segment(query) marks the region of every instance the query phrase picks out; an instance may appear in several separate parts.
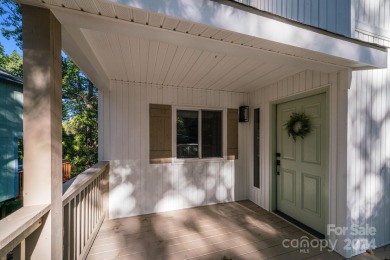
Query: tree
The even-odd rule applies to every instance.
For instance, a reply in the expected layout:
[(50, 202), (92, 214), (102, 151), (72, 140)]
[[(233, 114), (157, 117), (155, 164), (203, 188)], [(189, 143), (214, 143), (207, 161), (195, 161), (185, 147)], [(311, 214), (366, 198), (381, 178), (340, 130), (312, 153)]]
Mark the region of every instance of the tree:
[(16, 44), (19, 48), (22, 48), (22, 18), (21, 5), (17, 4), (10, 0), (0, 0), (0, 23), (2, 27), (1, 30), (2, 35), (7, 39), (10, 40), (11, 38), (15, 40)]
[(62, 82), (63, 88), (63, 150), (64, 158), (72, 162), (72, 173), (73, 175), (81, 172), (97, 162), (98, 139), (97, 110), (98, 103), (97, 94), (97, 89), (92, 83), (69, 58), (63, 58), (63, 78)]
[(4, 49), (4, 45), (3, 47), (0, 43), (0, 68), (1, 68), (5, 70), (11, 74), (17, 76), (21, 78), (23, 77), (23, 60), (21, 56), (14, 50), (10, 55), (5, 54)]
[[(63, 119), (63, 158), (71, 162), (73, 175), (80, 173), (97, 162), (97, 89), (92, 83), (69, 58), (64, 55), (62, 62), (62, 73), (63, 77), (62, 81)], [(6, 38), (15, 40), (17, 47), (22, 48), (22, 23), (21, 6), (9, 0), (0, 0), (0, 25), (2, 26), (1, 33)], [(15, 75), (22, 76), (23, 72), (22, 65), (22, 57), (15, 51), (8, 55), (4, 55), (4, 47), (0, 45), (0, 67)]]

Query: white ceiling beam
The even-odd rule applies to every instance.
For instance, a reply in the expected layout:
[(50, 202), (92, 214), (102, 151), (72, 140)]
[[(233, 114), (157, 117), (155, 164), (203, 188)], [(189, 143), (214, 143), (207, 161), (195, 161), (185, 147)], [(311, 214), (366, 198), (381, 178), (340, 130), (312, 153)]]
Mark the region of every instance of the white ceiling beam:
[(63, 50), (72, 60), (83, 72), (99, 89), (109, 91), (110, 89), (110, 82), (106, 72), (105, 72), (79, 28), (62, 25)]

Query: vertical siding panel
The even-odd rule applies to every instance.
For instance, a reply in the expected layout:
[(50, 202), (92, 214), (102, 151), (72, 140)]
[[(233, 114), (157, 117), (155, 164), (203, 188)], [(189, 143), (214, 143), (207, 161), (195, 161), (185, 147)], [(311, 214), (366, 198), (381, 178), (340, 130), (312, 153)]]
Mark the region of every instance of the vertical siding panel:
[[(299, 21), (308, 25), (314, 26), (350, 37), (351, 33), (351, 23), (350, 19), (351, 1), (343, 0), (344, 1), (330, 0), (257, 0), (255, 4), (248, 1), (234, 0), (239, 2), (286, 18)], [(382, 20), (378, 20), (378, 24), (381, 24)], [(376, 0), (381, 2), (384, 0)], [(381, 10), (383, 13), (383, 8)]]
[(309, 90), (313, 88), (313, 71), (306, 71), (306, 81), (305, 79), (306, 90)]
[[(355, 141), (355, 149), (359, 151), (362, 145), (360, 140), (364, 140), (365, 133), (364, 132), (365, 129), (363, 117), (359, 116), (361, 107), (364, 107), (362, 79), (362, 73), (356, 72), (357, 76), (356, 93), (356, 104), (360, 104), (358, 105), (351, 111), (356, 112), (354, 116), (356, 121), (357, 126), (356, 130), (357, 138), (353, 141)], [(359, 186), (360, 181), (363, 179), (364, 175), (365, 169), (361, 156), (363, 155), (356, 152), (355, 169), (354, 177), (355, 181), (355, 189), (361, 188)], [(353, 200), (355, 201), (355, 212), (360, 212), (361, 210), (358, 203), (356, 203), (360, 194), (351, 194)]]
[[(140, 98), (141, 94), (140, 87), (141, 89), (141, 84), (137, 83), (135, 86), (134, 99), (135, 106), (134, 121), (135, 125), (132, 127), (136, 128), (134, 129), (134, 133), (135, 137), (139, 137), (140, 136), (142, 131), (140, 127), (141, 125), (141, 118), (140, 114), (141, 102)], [(133, 158), (134, 158), (139, 161), (141, 158), (141, 147), (143, 140), (139, 139), (141, 138), (135, 138), (136, 141), (134, 145), (135, 149), (135, 154)]]
[[(375, 109), (375, 114), (373, 118), (376, 122), (373, 124), (377, 124), (378, 130), (378, 135), (377, 140), (375, 140), (376, 153), (374, 165), (375, 165), (375, 174), (377, 178), (381, 179), (381, 165), (382, 149), (381, 138), (380, 134), (383, 120), (382, 119), (383, 112), (382, 99), (382, 89), (383, 85), (382, 78), (382, 70), (377, 70), (378, 84), (377, 88), (374, 92), (373, 96), (375, 104), (374, 103)], [(382, 210), (384, 204), (378, 203), (383, 196), (382, 191), (382, 183), (375, 182), (375, 187), (373, 191), (375, 198), (374, 202), (378, 205), (374, 205), (378, 210)], [(380, 216), (376, 215), (372, 221), (372, 225), (377, 227), (377, 236), (379, 240), (383, 240), (383, 235), (384, 235), (383, 231), (382, 220)]]
[(380, 25), (380, 20), (379, 22), (380, 14), (380, 6), (381, 2), (382, 1), (378, 0), (373, 4), (372, 13), (373, 11), (372, 19), (373, 17), (372, 21), (374, 26), (379, 27)]
[(305, 12), (304, 17), (304, 23), (306, 24), (310, 24), (311, 20), (312, 11), (311, 8), (311, 1), (313, 0), (305, 0), (305, 4), (304, 8)]
[(101, 161), (103, 160), (104, 156), (103, 154), (104, 150), (104, 98), (103, 96), (104, 94), (102, 90), (98, 90), (98, 145), (98, 160)]
[(277, 84), (277, 96), (278, 98), (283, 97), (284, 97), (283, 81), (279, 81)]
[[(145, 163), (148, 159), (148, 149), (149, 145), (148, 132), (149, 134), (148, 120), (145, 120), (145, 118), (148, 118), (149, 113), (148, 108), (149, 110), (149, 106), (147, 100), (147, 87), (145, 86), (141, 86), (140, 100), (141, 104), (140, 113), (141, 124), (140, 127), (145, 131), (141, 131), (141, 136), (140, 140), (142, 140), (140, 152), (141, 158), (142, 163), (145, 164)], [(145, 166), (147, 165), (142, 165)]]
[[(362, 80), (362, 110), (362, 125), (364, 133), (364, 137), (361, 140), (361, 148), (364, 148), (363, 149), (367, 147), (367, 140), (368, 139), (364, 138), (367, 134), (366, 130), (370, 128), (368, 127), (367, 126), (367, 116), (370, 112), (370, 101), (369, 94), (367, 91), (368, 71), (363, 71)], [(363, 177), (365, 173), (370, 172), (370, 165), (364, 157), (362, 158), (361, 158), (363, 165), (362, 164), (363, 170), (363, 174), (364, 174), (361, 179), (361, 194), (365, 195), (369, 192), (366, 187), (368, 187), (362, 183)], [(369, 201), (367, 201), (367, 196), (364, 196), (362, 202), (363, 208), (359, 208), (359, 213), (362, 212), (366, 212), (368, 209), (368, 205)], [(363, 221), (362, 225), (366, 224), (364, 220)]]
[(182, 102), (182, 97), (183, 93), (182, 91), (183, 87), (177, 87), (176, 92), (177, 93), (176, 100), (177, 104), (181, 104)]
[(264, 9), (262, 10), (267, 11), (269, 11), (269, 6), (268, 8), (269, 4), (269, 0), (264, 0)]
[[(135, 114), (137, 110), (137, 109), (136, 105), (134, 101), (135, 97), (135, 88), (136, 83), (129, 83), (128, 88), (129, 86), (128, 97), (130, 101), (131, 99), (131, 102), (129, 102), (129, 109), (128, 113), (129, 127), (128, 131), (129, 139), (129, 148), (128, 146), (129, 152), (129, 159), (131, 158), (135, 158), (136, 155), (135, 144), (137, 138), (135, 134)], [(150, 97), (153, 97), (153, 89), (149, 84), (148, 89), (148, 90)], [(155, 104), (156, 100), (151, 99), (149, 103)]]
[(305, 0), (298, 0), (298, 21), (300, 22), (304, 22), (305, 12)]
[(313, 88), (317, 88), (320, 87), (321, 83), (320, 84), (321, 80), (321, 73), (316, 71), (313, 71)]
[(321, 86), (323, 86), (329, 83), (329, 74), (327, 73), (321, 73), (321, 77), (320, 75), (321, 79), (320, 82)]
[[(333, 73), (329, 75), (329, 82), (331, 83), (330, 100), (333, 101), (337, 100), (338, 95), (337, 90), (338, 86), (337, 85), (338, 80), (337, 73)], [(329, 148), (331, 152), (330, 155), (329, 162), (331, 166), (330, 172), (337, 172), (337, 160), (336, 153), (332, 151), (337, 151), (337, 145), (335, 142), (331, 142)], [(330, 129), (329, 138), (337, 138), (337, 117), (333, 116), (329, 118)], [(337, 222), (337, 205), (333, 204), (334, 205), (330, 204), (330, 213), (329, 215), (331, 224)], [(329, 107), (329, 115), (336, 115), (338, 110), (338, 104), (332, 102), (332, 106)], [(329, 177), (329, 183), (330, 187), (336, 187), (337, 181), (336, 176), (331, 174)], [(336, 193), (329, 193), (329, 202), (337, 200)], [(331, 237), (331, 239), (335, 239), (335, 237)]]
[(293, 93), (296, 94), (299, 92), (299, 74), (297, 74), (293, 76)]
[(336, 0), (327, 0), (327, 29), (331, 31), (336, 31)]
[(209, 106), (215, 106), (215, 102), (214, 104), (215, 98), (212, 91), (210, 90), (206, 90), (206, 105)]
[(279, 3), (280, 3), (280, 0), (278, 1), (272, 1), (272, 11), (273, 13), (277, 13), (278, 12), (277, 8)]
[(172, 92), (172, 100), (173, 104), (177, 104), (178, 102), (178, 92), (179, 88), (177, 87), (173, 87)]
[(289, 80), (286, 79), (282, 80), (282, 92), (283, 94), (281, 95), (285, 96), (288, 96), (288, 89), (289, 91), (288, 85), (288, 81)]
[(291, 3), (291, 8), (292, 10), (291, 15), (291, 19), (296, 20), (298, 20), (298, 0), (291, 0), (287, 2)]
[[(384, 15), (384, 25), (383, 27), (387, 29), (389, 29), (390, 27), (390, 19), (389, 15)], [(385, 7), (382, 9), (384, 9), (384, 13), (387, 14), (390, 12), (390, 3), (389, 1), (385, 1)], [(388, 44), (387, 46), (389, 46)]]
[(164, 102), (164, 87), (162, 86), (156, 86), (157, 94), (157, 103), (159, 104), (163, 104)]
[(203, 106), (207, 106), (207, 91), (206, 89), (202, 89), (201, 92), (201, 105)]
[(299, 81), (300, 79), (299, 86), (299, 91), (301, 92), (305, 91), (306, 87), (306, 75), (307, 71), (302, 71), (304, 72), (299, 73)]
[(378, 220), (379, 224), (378, 224), (380, 231), (380, 237), (379, 235), (381, 241), (386, 241), (385, 238), (386, 229), (385, 228), (385, 218), (382, 216), (386, 209), (386, 203), (382, 203), (384, 197), (386, 197), (386, 187), (389, 187), (390, 185), (386, 185), (384, 170), (384, 165), (386, 161), (385, 152), (386, 139), (386, 135), (382, 134), (386, 124), (386, 100), (388, 100), (386, 94), (386, 70), (380, 70), (381, 79), (380, 101), (380, 106), (379, 108), (381, 113), (380, 117), (381, 119), (380, 124), (381, 122), (380, 137), (380, 141), (378, 142), (380, 146), (380, 157), (378, 163), (378, 176), (381, 181), (380, 185), (378, 188), (381, 192), (377, 195), (379, 196), (377, 200), (381, 202), (380, 212), (381, 212), (378, 216)]
[(188, 99), (188, 95), (189, 97), (188, 93), (190, 89), (188, 88), (182, 88), (182, 92), (183, 96), (182, 97), (181, 104), (189, 104)]
[(284, 16), (290, 19), (293, 19), (292, 16), (293, 9), (291, 8), (293, 8), (292, 3), (293, 5), (293, 1), (292, 0), (288, 0), (284, 2), (286, 11), (285, 10), (286, 14)]
[[(319, 0), (312, 0), (311, 3), (311, 16), (310, 25), (318, 27), (319, 25), (319, 11), (320, 13), (319, 6)], [(321, 0), (323, 1), (325, 0)]]
[(386, 17), (388, 13), (385, 10), (385, 2), (389, 2), (388, 1), (382, 0), (380, 2), (379, 11), (380, 13), (379, 18), (379, 22), (378, 26), (382, 28), (385, 28), (389, 25), (386, 25), (385, 21), (385, 17)]
[[(389, 161), (390, 155), (390, 137), (386, 134), (385, 145), (385, 156), (386, 160), (384, 162), (385, 167), (385, 171), (383, 174), (387, 177), (383, 178), (385, 179), (385, 189), (390, 186), (390, 165)], [(386, 84), (386, 100), (390, 100), (390, 68), (388, 68), (386, 73), (387, 77)], [(390, 203), (387, 203), (384, 212), (385, 216), (390, 216)], [(390, 218), (388, 217), (389, 218), (385, 218), (385, 229), (383, 230), (390, 230)], [(390, 132), (390, 124), (388, 119), (386, 120), (385, 129), (385, 134)], [(385, 192), (386, 195), (384, 200), (390, 202), (390, 192), (386, 191), (388, 192)], [(390, 102), (386, 102), (386, 113), (390, 113)], [(385, 241), (390, 241), (390, 232), (386, 233)], [(389, 56), (388, 54), (388, 58), (389, 60)], [(388, 10), (390, 9), (385, 9)]]
[(104, 114), (103, 118), (104, 120), (103, 124), (104, 129), (103, 134), (104, 135), (103, 140), (104, 144), (103, 149), (104, 149), (103, 154), (103, 160), (107, 160), (111, 159), (111, 148), (110, 144), (111, 144), (110, 140), (111, 136), (111, 127), (110, 106), (110, 96), (111, 92), (109, 91), (104, 91), (103, 94), (103, 98), (104, 106), (103, 104)]
[(123, 144), (122, 151), (122, 158), (127, 161), (130, 157), (129, 156), (129, 106), (128, 98), (129, 94), (129, 86), (126, 82), (126, 84), (123, 84), (123, 88), (122, 99), (123, 100), (122, 107), (123, 108), (122, 113), (122, 126), (121, 124), (122, 132), (122, 146)]
[(294, 77), (292, 77), (294, 76), (290, 77), (287, 79), (288, 91), (288, 95), (290, 96), (294, 94)]
[(318, 26), (323, 29), (326, 29), (327, 23), (327, 12), (329, 12), (329, 10), (327, 10), (327, 1), (329, 0), (320, 0), (319, 3), (319, 22)]
[(116, 146), (118, 141), (117, 134), (117, 108), (116, 103), (117, 105), (117, 99), (118, 85), (116, 81), (114, 84), (113, 82), (113, 89), (111, 90), (112, 94), (111, 95), (112, 99), (111, 99), (110, 103), (112, 107), (113, 113), (111, 114), (112, 118), (111, 133), (111, 151), (112, 159), (117, 159), (117, 151)]
[(171, 97), (172, 99), (171, 91), (172, 93), (172, 87), (164, 86), (161, 87), (162, 91), (162, 104), (171, 104), (172, 102)]
[[(355, 137), (359, 135), (359, 131), (355, 116), (356, 116), (357, 90), (358, 92), (356, 74), (353, 74), (351, 85), (356, 86), (351, 89), (348, 94), (348, 129), (355, 129)], [(357, 154), (355, 144), (353, 140), (353, 135), (351, 135), (351, 131), (348, 131), (348, 172), (355, 172), (351, 177), (350, 185), (355, 189), (357, 181), (357, 164), (355, 159)], [(351, 198), (352, 212), (355, 205), (355, 198)]]

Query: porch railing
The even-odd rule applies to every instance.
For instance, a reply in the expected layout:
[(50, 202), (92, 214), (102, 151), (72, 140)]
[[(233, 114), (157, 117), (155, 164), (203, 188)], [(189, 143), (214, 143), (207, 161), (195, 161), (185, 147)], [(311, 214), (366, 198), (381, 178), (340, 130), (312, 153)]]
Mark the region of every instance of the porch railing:
[(42, 225), (43, 220), (50, 210), (50, 204), (46, 205), (42, 205), (23, 207), (12, 214), (5, 218), (0, 221), (0, 260), (7, 260), (7, 254), (12, 251), (14, 255), (14, 259), (22, 259), (21, 255), (24, 255), (22, 247), (24, 247), (21, 244)]
[(109, 165), (107, 162), (101, 162), (77, 176), (72, 182), (63, 195), (63, 207), (64, 220), (63, 231), (64, 255), (63, 259), (85, 259), (88, 253), (104, 219), (106, 214), (104, 205), (107, 205), (105, 201), (105, 196), (107, 188), (107, 180)]
[[(106, 215), (109, 162), (100, 162), (95, 165), (64, 184), (64, 192), (62, 197), (63, 209), (63, 259), (85, 259), (102, 224)], [(0, 221), (0, 260), (7, 259), (7, 254), (13, 250), (14, 259), (23, 259), (25, 239), (35, 232), (42, 224), (50, 209), (51, 204), (26, 207), (23, 207), (9, 216)]]

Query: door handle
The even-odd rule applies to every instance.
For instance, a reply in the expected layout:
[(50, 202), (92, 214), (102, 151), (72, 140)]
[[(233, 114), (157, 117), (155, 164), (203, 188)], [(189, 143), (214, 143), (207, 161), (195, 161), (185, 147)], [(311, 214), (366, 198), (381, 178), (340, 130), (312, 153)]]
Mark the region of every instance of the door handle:
[(280, 159), (281, 155), (280, 153), (276, 153), (276, 174), (279, 175), (280, 175), (280, 167), (281, 163)]

